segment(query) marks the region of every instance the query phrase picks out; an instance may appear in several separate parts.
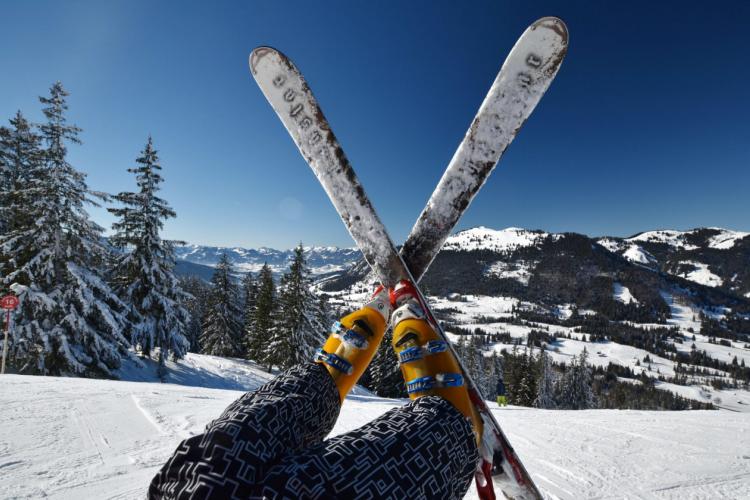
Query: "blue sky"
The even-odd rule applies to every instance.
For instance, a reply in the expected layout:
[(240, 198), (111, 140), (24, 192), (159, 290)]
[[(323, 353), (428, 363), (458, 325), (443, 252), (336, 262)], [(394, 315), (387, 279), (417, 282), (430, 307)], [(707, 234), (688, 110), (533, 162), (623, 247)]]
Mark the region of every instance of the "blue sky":
[[(289, 55), (304, 73), (338, 137), (396, 242), (402, 242), (437, 182), (512, 45), (528, 24), (546, 14), (564, 18), (571, 33), (570, 50), (558, 77), (458, 226), (520, 227), (626, 236), (645, 229), (714, 226), (750, 231), (750, 114), (747, 21), (750, 16), (750, 1), (691, 2), (653, 1), (609, 2), (414, 1), (408, 2), (320, 1), (157, 2), (145, 1), (4, 1), (0, 18), (0, 118), (7, 119), (19, 108), (34, 120), (42, 119), (37, 99), (57, 79), (71, 92), (69, 119), (84, 129), (83, 145), (70, 148), (70, 162), (87, 173), (91, 188), (109, 192), (133, 189), (135, 183), (127, 171), (151, 133), (164, 165), (164, 193), (179, 215), (167, 225), (165, 236), (202, 244), (289, 247), (296, 243), (349, 246), (353, 244), (327, 198), (248, 73), (247, 55), (257, 45), (272, 45)], [(112, 220), (102, 209), (93, 209), (94, 218), (107, 227)]]

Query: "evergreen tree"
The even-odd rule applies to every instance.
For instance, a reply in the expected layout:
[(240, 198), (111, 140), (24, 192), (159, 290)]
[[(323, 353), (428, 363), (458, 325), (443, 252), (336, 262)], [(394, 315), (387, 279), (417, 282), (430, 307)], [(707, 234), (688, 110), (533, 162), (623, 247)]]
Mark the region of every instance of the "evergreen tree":
[(249, 351), (250, 347), (248, 343), (249, 336), (246, 334), (253, 331), (259, 290), (259, 284), (252, 272), (248, 272), (243, 279), (242, 285), (244, 298), (243, 319), (244, 329), (246, 333), (245, 344), (245, 348)]
[(537, 384), (538, 373), (534, 357), (529, 348), (520, 353), (516, 345), (511, 352), (505, 354), (504, 372), (503, 377), (506, 384), (506, 390), (507, 400), (509, 404), (524, 406), (533, 406), (538, 391)]
[(303, 248), (301, 244), (294, 251), (294, 256), (289, 269), (281, 279), (279, 297), (279, 302), (272, 336), (269, 342), (269, 351), (275, 355), (274, 363), (286, 368), (302, 362), (311, 360), (315, 351), (323, 345), (330, 320), (320, 308), (319, 298), (310, 290), (311, 282), (304, 256)]
[(231, 276), (232, 267), (226, 254), (222, 254), (220, 260), (215, 269), (211, 282), (212, 286), (211, 293), (207, 305), (207, 310), (200, 340), (203, 353), (219, 356), (232, 357), (240, 356), (242, 352), (241, 344), (242, 336), (242, 313), (239, 301), (239, 291)]
[(190, 316), (186, 334), (189, 344), (188, 352), (201, 353), (200, 338), (204, 319), (207, 308), (207, 302), (211, 294), (211, 287), (203, 280), (194, 276), (189, 276), (181, 279), (181, 287), (185, 292), (182, 298), (182, 304), (188, 312)]
[(556, 406), (556, 380), (549, 356), (543, 349), (538, 359), (539, 367), (539, 374), (538, 387), (534, 406), (538, 408), (549, 409), (554, 409)]
[(502, 377), (503, 367), (501, 359), (493, 349), (491, 356), (484, 358), (485, 364), (485, 386), (482, 390), (486, 400), (496, 401), (498, 396), (498, 383)]
[(537, 382), (538, 378), (535, 359), (531, 349), (525, 349), (521, 357), (520, 364), (522, 368), (522, 372), (520, 380), (520, 386), (517, 395), (517, 400), (515, 404), (522, 406), (533, 406), (538, 391)]
[(370, 384), (369, 388), (378, 395), (382, 397), (406, 397), (406, 392), (402, 374), (397, 361), (396, 355), (392, 346), (392, 331), (388, 329), (374, 357), (368, 370), (370, 374)]
[(585, 349), (579, 356), (572, 359), (570, 364), (567, 368), (560, 382), (559, 397), (559, 407), (563, 409), (572, 409), (576, 410), (592, 408), (596, 405), (592, 389), (591, 370), (586, 364), (588, 354)]
[(14, 117), (9, 120), (11, 128), (0, 127), (0, 233), (4, 233), (29, 224), (27, 212), (27, 204), (33, 202), (30, 183), (32, 171), (39, 167), (42, 159), (41, 140), (19, 110)]
[[(11, 230), (0, 234), (3, 287), (9, 287), (20, 299), (21, 305), (17, 313), (10, 353), (10, 366), (19, 371), (55, 375), (94, 375), (113, 376), (127, 350), (128, 341), (121, 333), (125, 324), (124, 305), (105, 281), (103, 266), (109, 258), (109, 252), (102, 242), (102, 228), (90, 220), (84, 206), (106, 196), (89, 190), (84, 175), (67, 162), (67, 144), (78, 144), (80, 129), (66, 121), (67, 93), (59, 82), (51, 87), (49, 97), (40, 98), (46, 120), (39, 128), (44, 147), (38, 162), (31, 155), (31, 145), (17, 160), (24, 165), (23, 184), (13, 193), (26, 215), (15, 223)], [(18, 130), (24, 129), (28, 145), (35, 144), (27, 128), (21, 126), (17, 114)]]
[(275, 312), (277, 306), (276, 287), (270, 267), (265, 262), (259, 273), (257, 298), (253, 316), (251, 320), (251, 327), (246, 333), (246, 345), (247, 357), (258, 363), (263, 364), (270, 370), (271, 366), (267, 361), (273, 361), (269, 348), (269, 342), (272, 331)]
[(160, 234), (165, 220), (177, 216), (165, 200), (157, 196), (163, 179), (159, 172), (161, 167), (150, 136), (144, 149), (136, 160), (137, 166), (127, 170), (135, 175), (139, 192), (122, 192), (113, 197), (123, 206), (107, 209), (120, 219), (113, 224), (114, 234), (110, 241), (123, 251), (117, 258), (113, 275), (114, 287), (120, 297), (129, 307), (129, 325), (128, 332), (133, 346), (141, 351), (144, 356), (150, 356), (154, 348), (158, 349), (159, 375), (165, 375), (165, 364), (170, 352), (175, 359), (183, 358), (190, 345), (185, 336), (190, 318), (188, 312), (181, 304), (183, 292), (174, 273), (175, 259), (173, 242), (160, 239)]
[(507, 402), (510, 404), (517, 404), (517, 395), (519, 391), (521, 377), (521, 373), (519, 365), (520, 356), (518, 354), (518, 348), (515, 344), (512, 349), (511, 353), (506, 353), (506, 360), (504, 364), (504, 368), (503, 379), (505, 383), (506, 389)]

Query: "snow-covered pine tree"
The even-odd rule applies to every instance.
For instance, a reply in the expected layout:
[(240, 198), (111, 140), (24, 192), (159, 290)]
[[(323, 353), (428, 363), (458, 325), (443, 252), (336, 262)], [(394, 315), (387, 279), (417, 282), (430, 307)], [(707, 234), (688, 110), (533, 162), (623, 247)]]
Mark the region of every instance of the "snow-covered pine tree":
[(406, 391), (402, 376), (392, 344), (392, 331), (388, 329), (373, 359), (369, 368), (370, 376), (370, 384), (369, 389), (382, 397), (406, 397)]
[(162, 239), (160, 235), (165, 220), (177, 215), (164, 199), (158, 196), (163, 178), (159, 173), (162, 167), (150, 136), (145, 147), (136, 161), (137, 166), (127, 170), (135, 175), (138, 192), (121, 192), (113, 197), (122, 206), (107, 209), (119, 219), (112, 225), (114, 233), (110, 241), (122, 250), (116, 259), (112, 280), (115, 291), (129, 307), (129, 317), (128, 332), (132, 345), (144, 355), (150, 357), (155, 350), (158, 354), (159, 377), (166, 375), (166, 361), (170, 353), (174, 359), (183, 358), (189, 347), (186, 335), (190, 318), (188, 312), (181, 304), (184, 294), (174, 273), (175, 259), (174, 242)]
[(315, 351), (322, 346), (329, 326), (325, 313), (320, 308), (319, 298), (311, 291), (311, 282), (301, 243), (294, 250), (294, 256), (288, 271), (284, 274), (280, 282), (279, 301), (273, 333), (269, 343), (269, 352), (274, 354), (274, 364), (286, 368), (312, 359)]
[(223, 253), (216, 267), (211, 281), (212, 287), (209, 299), (201, 337), (202, 352), (206, 354), (229, 357), (236, 357), (242, 355), (242, 311), (240, 305), (239, 290), (231, 275), (232, 267), (227, 255)]
[(9, 198), (13, 190), (13, 176), (9, 159), (11, 130), (4, 126), (0, 126), (0, 234), (7, 232), (8, 230), (9, 211), (7, 207), (10, 203)]
[(259, 283), (255, 276), (252, 272), (248, 272), (243, 278), (242, 285), (244, 299), (243, 316), (244, 335), (243, 342), (246, 353), (249, 353), (252, 347), (250, 332), (254, 331), (254, 325), (257, 308), (258, 295), (259, 291)]
[(573, 357), (570, 363), (560, 381), (559, 388), (559, 392), (558, 407), (564, 409), (571, 409), (576, 410), (592, 408), (595, 406), (595, 399), (591, 385), (591, 372), (586, 363), (588, 354), (585, 348), (584, 350), (578, 357)]
[(551, 363), (549, 356), (543, 349), (538, 359), (539, 367), (539, 377), (537, 386), (537, 394), (534, 403), (534, 407), (545, 409), (552, 409), (556, 408), (556, 393), (557, 381)]
[(209, 284), (200, 278), (193, 276), (188, 276), (181, 279), (181, 287), (186, 293), (182, 298), (182, 304), (188, 312), (190, 316), (186, 336), (189, 343), (189, 352), (197, 353), (201, 352), (200, 343), (200, 338), (202, 330), (202, 326), (207, 307), (207, 302), (211, 292), (211, 288)]
[(265, 364), (270, 371), (271, 367), (268, 361), (273, 361), (269, 348), (269, 342), (273, 327), (275, 312), (277, 308), (277, 300), (276, 287), (270, 267), (265, 262), (258, 275), (258, 289), (254, 313), (251, 323), (252, 328), (246, 331), (246, 357), (260, 364)]
[(521, 361), (520, 365), (522, 368), (519, 391), (517, 394), (517, 400), (515, 404), (522, 406), (533, 406), (538, 391), (537, 384), (538, 374), (534, 355), (530, 347), (525, 350), (521, 356)]
[(27, 121), (19, 110), (14, 117), (9, 120), (11, 127), (0, 127), (0, 234), (5, 233), (16, 227), (21, 227), (29, 224), (27, 205), (32, 199), (24, 199), (24, 195), (30, 196), (29, 185), (32, 169), (39, 167), (42, 161), (41, 140), (34, 130), (32, 124)]
[(497, 387), (499, 378), (502, 371), (502, 366), (496, 352), (493, 350), (490, 356), (483, 356), (484, 374), (484, 384), (482, 388), (482, 393), (486, 400), (496, 401), (498, 394)]
[(96, 205), (95, 198), (104, 199), (105, 195), (90, 191), (83, 173), (75, 169), (67, 160), (67, 144), (78, 144), (80, 129), (66, 121), (67, 93), (59, 82), (50, 87), (50, 97), (40, 97), (46, 122), (38, 128), (44, 145), (41, 162), (23, 159), (33, 166), (25, 174), (23, 185), (15, 194), (24, 210), (24, 217), (19, 225), (0, 235), (0, 251), (3, 255), (3, 284), (19, 296), (22, 304), (17, 312), (9, 363), (16, 371), (56, 375), (113, 376), (127, 350), (128, 342), (122, 333), (125, 307), (105, 280), (103, 266), (109, 257), (109, 252), (102, 242), (102, 228), (90, 220), (85, 208), (87, 204)]
[(506, 361), (504, 364), (504, 370), (503, 377), (506, 387), (507, 402), (510, 404), (517, 404), (517, 395), (519, 392), (521, 377), (520, 356), (518, 353), (518, 346), (514, 345), (511, 352), (506, 354)]

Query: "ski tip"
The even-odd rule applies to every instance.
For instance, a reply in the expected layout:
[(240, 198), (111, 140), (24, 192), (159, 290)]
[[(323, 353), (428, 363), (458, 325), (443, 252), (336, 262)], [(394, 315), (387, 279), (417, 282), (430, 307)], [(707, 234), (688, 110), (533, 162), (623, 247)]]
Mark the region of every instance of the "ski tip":
[(276, 49), (272, 47), (266, 46), (259, 46), (253, 50), (250, 54), (249, 59), (249, 63), (250, 69), (253, 74), (257, 73), (256, 69), (260, 61), (266, 57), (271, 56), (276, 56), (282, 59), (287, 59), (281, 52)]
[(548, 16), (539, 19), (532, 24), (530, 28), (535, 29), (542, 27), (553, 31), (558, 34), (565, 44), (566, 46), (568, 42), (568, 30), (566, 24), (559, 18), (552, 16)]

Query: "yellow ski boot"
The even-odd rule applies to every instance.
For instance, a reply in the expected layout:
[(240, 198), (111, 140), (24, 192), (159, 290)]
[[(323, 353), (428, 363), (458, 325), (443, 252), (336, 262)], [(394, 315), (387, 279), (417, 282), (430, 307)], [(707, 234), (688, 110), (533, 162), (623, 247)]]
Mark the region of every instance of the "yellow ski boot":
[(331, 375), (337, 387), (342, 401), (364, 372), (374, 356), (383, 337), (388, 323), (391, 311), (389, 293), (381, 286), (375, 292), (371, 300), (360, 309), (344, 317), (333, 325), (331, 333), (324, 345), (315, 355), (315, 362), (323, 364)]
[(427, 395), (435, 395), (447, 400), (466, 417), (470, 420), (479, 445), (483, 428), (482, 421), (470, 398), (459, 363), (448, 346), (427, 320), (416, 291), (409, 281), (401, 281), (391, 293), (391, 302), (395, 309), (392, 316), (393, 330), (393, 346), (398, 359), (409, 397), (414, 399)]

